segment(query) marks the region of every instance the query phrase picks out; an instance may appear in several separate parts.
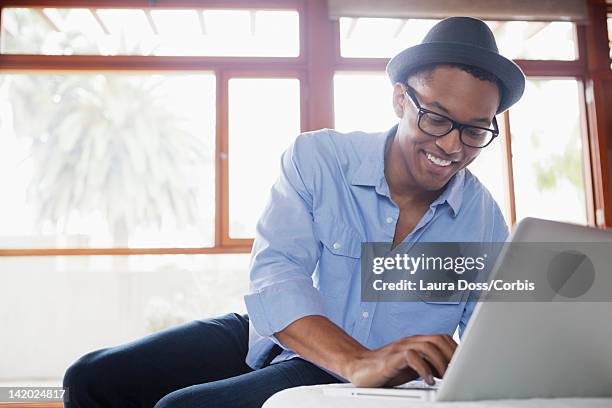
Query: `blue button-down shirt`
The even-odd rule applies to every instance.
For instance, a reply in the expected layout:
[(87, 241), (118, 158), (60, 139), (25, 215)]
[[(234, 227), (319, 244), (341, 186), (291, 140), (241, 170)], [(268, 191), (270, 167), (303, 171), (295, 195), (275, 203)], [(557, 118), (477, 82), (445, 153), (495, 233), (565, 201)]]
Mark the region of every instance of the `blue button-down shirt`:
[[(360, 132), (344, 134), (328, 129), (301, 134), (282, 155), (280, 176), (272, 188), (267, 205), (257, 225), (250, 265), (250, 292), (244, 297), (250, 319), (249, 348), (246, 363), (253, 368), (261, 367), (274, 344), (282, 345), (273, 335), (298, 319), (310, 315), (324, 315), (367, 348), (374, 349), (405, 336), (444, 333), (452, 335), (458, 326), (461, 334), (473, 310), (473, 302), (361, 302), (360, 254), (362, 241), (392, 242), (400, 210), (392, 199), (384, 173), (384, 144), (395, 135), (397, 126), (389, 131), (375, 134)], [(508, 230), (499, 207), (484, 186), (467, 170), (461, 170), (453, 177), (416, 226), (403, 242), (503, 242), (507, 239)], [(284, 360), (298, 356), (293, 351), (285, 349), (272, 362)]]

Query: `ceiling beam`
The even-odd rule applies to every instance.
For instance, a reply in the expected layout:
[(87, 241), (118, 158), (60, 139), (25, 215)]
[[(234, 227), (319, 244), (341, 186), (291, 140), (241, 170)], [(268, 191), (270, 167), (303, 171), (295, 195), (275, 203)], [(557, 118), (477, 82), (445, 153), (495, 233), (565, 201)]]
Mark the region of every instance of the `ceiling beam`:
[(44, 9), (40, 8), (37, 8), (33, 9), (53, 30), (57, 32), (61, 32), (62, 31), (59, 26), (61, 23), (59, 24), (44, 11)]
[(196, 10), (200, 26), (200, 28), (202, 35), (206, 35), (207, 31), (206, 30), (206, 24), (205, 19), (204, 10)]
[(99, 15), (98, 13), (98, 9), (92, 9), (90, 8), (89, 10), (92, 15), (102, 30), (106, 35), (111, 35), (110, 31)]
[(153, 19), (150, 9), (145, 9), (144, 11), (148, 22), (152, 30), (155, 35), (159, 35), (159, 31)]
[(400, 23), (395, 31), (393, 35), (393, 39), (396, 39), (400, 34), (407, 24), (409, 20), (410, 19), (404, 19), (400, 21)]
[(350, 18), (350, 24), (345, 36), (345, 39), (350, 39), (357, 25), (359, 18)]

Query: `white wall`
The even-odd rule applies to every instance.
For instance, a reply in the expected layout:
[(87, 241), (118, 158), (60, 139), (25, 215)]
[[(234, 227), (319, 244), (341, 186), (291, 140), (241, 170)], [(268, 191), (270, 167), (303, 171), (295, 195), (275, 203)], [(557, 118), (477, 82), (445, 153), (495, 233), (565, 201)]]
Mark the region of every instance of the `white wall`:
[(0, 257), (0, 381), (24, 381), (46, 379), (61, 379), (68, 365), (82, 355), (98, 348), (113, 346), (139, 338), (149, 333), (186, 321), (214, 316), (231, 312), (245, 312), (242, 296), (248, 288), (248, 254), (222, 255), (178, 255), (43, 257)]

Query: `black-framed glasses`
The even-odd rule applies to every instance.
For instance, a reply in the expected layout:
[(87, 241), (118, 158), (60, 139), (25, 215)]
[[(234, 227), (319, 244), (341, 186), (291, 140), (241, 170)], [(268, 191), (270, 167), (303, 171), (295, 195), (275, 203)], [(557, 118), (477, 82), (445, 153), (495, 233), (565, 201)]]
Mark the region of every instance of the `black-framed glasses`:
[(409, 86), (405, 84), (406, 93), (414, 105), (418, 112), (417, 125), (421, 131), (431, 136), (440, 137), (447, 135), (455, 129), (459, 129), (460, 137), (460, 141), (467, 146), (477, 148), (483, 148), (489, 145), (499, 134), (498, 125), (495, 116), (492, 121), (493, 129), (464, 124), (456, 121), (448, 117), (422, 107), (416, 98), (415, 91)]

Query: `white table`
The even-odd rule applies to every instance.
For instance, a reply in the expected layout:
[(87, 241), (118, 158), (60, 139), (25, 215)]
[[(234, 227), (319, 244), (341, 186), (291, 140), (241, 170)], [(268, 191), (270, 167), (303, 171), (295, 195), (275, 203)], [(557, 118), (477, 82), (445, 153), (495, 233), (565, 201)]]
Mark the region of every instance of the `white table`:
[(382, 407), (387, 408), (407, 408), (411, 407), (428, 408), (539, 408), (612, 408), (612, 399), (542, 399), (510, 400), (467, 402), (413, 402), (401, 399), (396, 399), (368, 397), (361, 398), (349, 397), (340, 397), (324, 395), (322, 389), (328, 385), (317, 385), (313, 386), (305, 386), (287, 389), (276, 394), (266, 401), (262, 408), (374, 408)]

